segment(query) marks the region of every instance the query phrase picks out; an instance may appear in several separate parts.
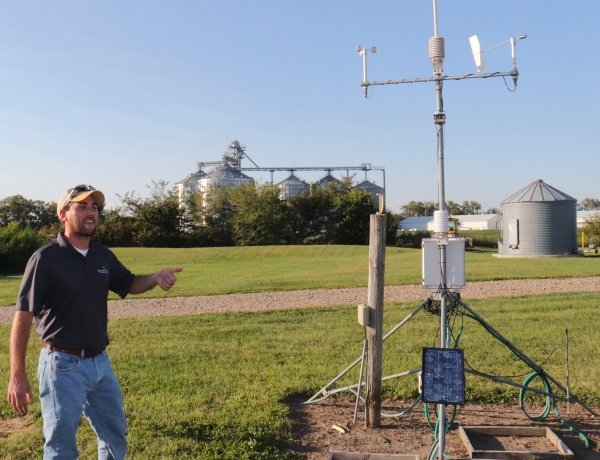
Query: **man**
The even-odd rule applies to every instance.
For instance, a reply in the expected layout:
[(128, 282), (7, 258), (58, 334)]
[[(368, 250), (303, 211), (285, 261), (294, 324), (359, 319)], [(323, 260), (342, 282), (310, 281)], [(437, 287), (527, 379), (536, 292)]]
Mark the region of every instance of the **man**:
[(109, 289), (123, 298), (129, 293), (138, 294), (157, 286), (168, 291), (176, 282), (175, 274), (182, 268), (167, 268), (150, 275), (135, 275), (125, 268), (109, 249), (91, 240), (99, 224), (99, 209), (105, 202), (104, 194), (88, 185), (80, 185), (66, 191), (57, 202), (57, 214), (65, 229), (55, 240), (34, 253), (27, 264), (19, 292), (10, 340), (10, 354), (11, 368), (6, 400), (18, 414), (26, 414), (33, 395), (26, 373), (25, 358), (31, 325), (33, 320), (42, 343), (38, 366), (38, 377), (45, 443), (44, 448), (44, 459), (77, 459), (76, 432), (83, 412), (98, 436), (98, 459), (124, 459), (127, 447), (126, 425), (120, 386), (114, 374), (105, 348), (109, 342), (107, 331), (107, 298)]

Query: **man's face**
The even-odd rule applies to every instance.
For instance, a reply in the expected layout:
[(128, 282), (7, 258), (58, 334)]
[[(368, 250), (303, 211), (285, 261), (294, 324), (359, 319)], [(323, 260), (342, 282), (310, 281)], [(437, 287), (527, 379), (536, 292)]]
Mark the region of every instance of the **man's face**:
[(94, 234), (98, 226), (99, 220), (98, 206), (92, 195), (81, 202), (72, 202), (67, 209), (61, 211), (61, 221), (65, 224), (65, 233), (79, 236), (90, 237)]

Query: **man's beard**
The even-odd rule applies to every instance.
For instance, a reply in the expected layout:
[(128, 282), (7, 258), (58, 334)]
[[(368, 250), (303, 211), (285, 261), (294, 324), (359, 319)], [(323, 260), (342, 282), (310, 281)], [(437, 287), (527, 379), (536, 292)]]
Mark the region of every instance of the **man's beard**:
[(77, 229), (74, 233), (79, 236), (88, 237), (92, 237), (95, 233), (97, 229), (97, 227), (93, 227), (95, 228), (91, 230), (85, 230)]
[(81, 225), (77, 224), (78, 225), (71, 225), (71, 232), (75, 235), (81, 237), (90, 237), (94, 235), (97, 230), (98, 224), (97, 226), (97, 222), (90, 230), (86, 224), (82, 223)]

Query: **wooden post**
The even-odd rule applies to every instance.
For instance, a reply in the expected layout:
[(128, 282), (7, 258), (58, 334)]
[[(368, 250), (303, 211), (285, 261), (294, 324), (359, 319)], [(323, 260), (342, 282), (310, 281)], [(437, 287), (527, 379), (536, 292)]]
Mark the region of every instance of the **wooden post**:
[(368, 289), (369, 323), (367, 330), (367, 344), (368, 348), (367, 359), (366, 421), (366, 427), (379, 428), (381, 423), (381, 405), (383, 349), (383, 316), (384, 294), (384, 277), (386, 234), (386, 214), (370, 215), (369, 269)]

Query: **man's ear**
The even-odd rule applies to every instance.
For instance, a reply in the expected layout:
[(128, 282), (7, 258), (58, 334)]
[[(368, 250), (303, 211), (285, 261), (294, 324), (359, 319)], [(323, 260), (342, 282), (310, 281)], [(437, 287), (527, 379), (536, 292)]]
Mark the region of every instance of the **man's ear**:
[(64, 208), (59, 211), (59, 219), (61, 223), (64, 223), (66, 220), (66, 216), (67, 208)]

